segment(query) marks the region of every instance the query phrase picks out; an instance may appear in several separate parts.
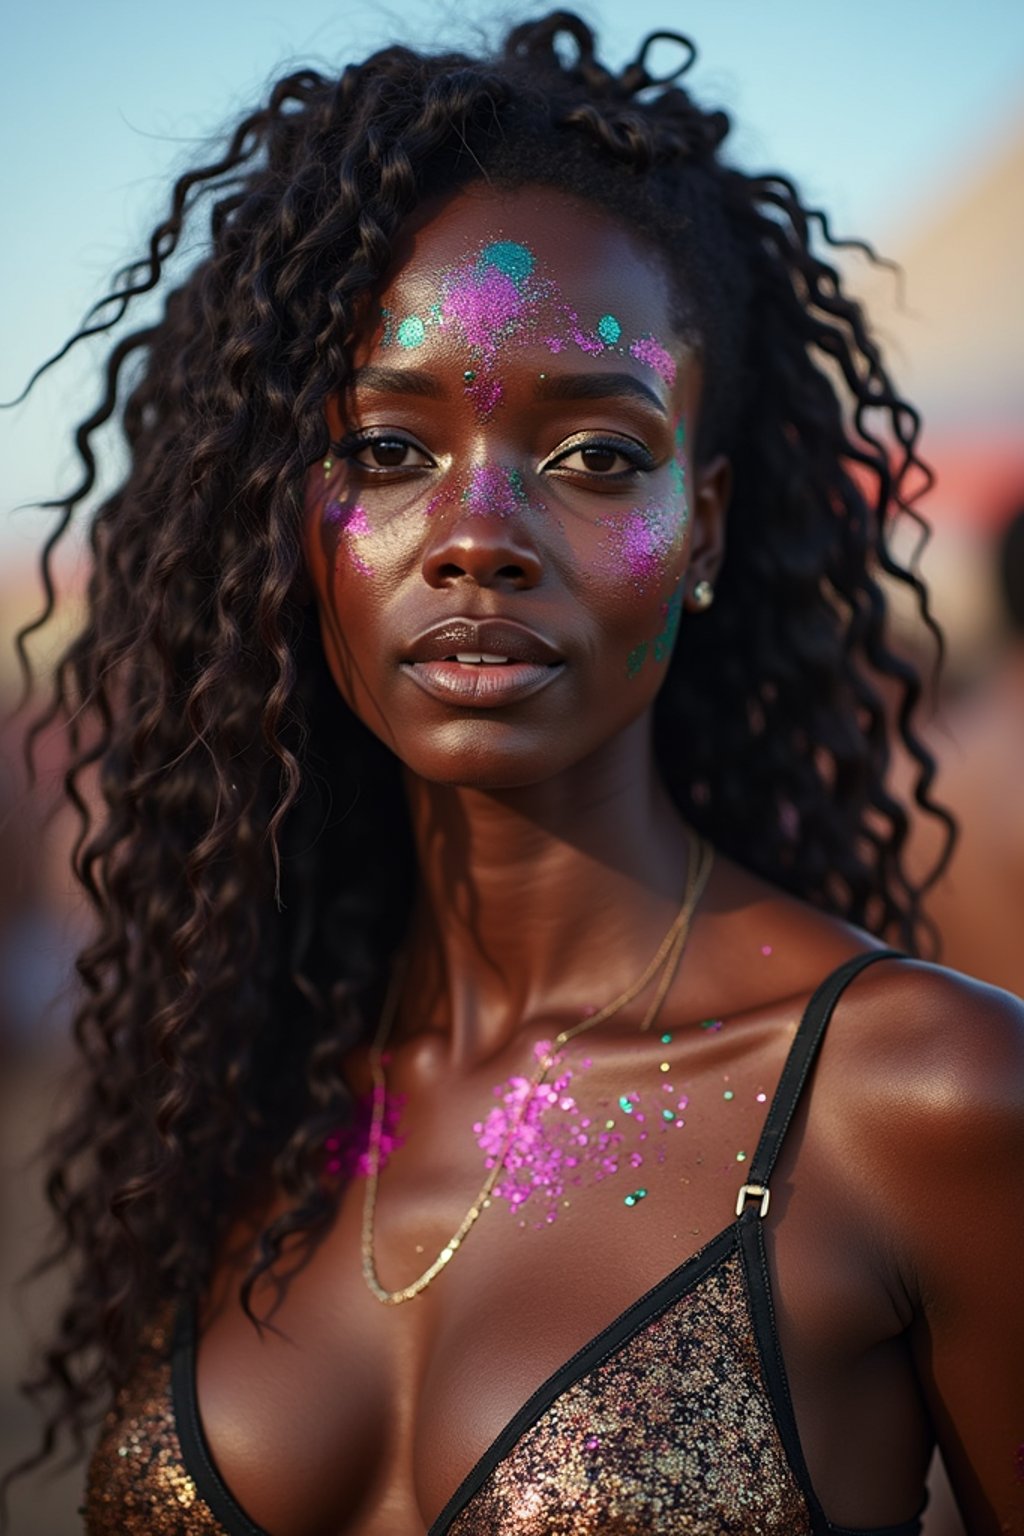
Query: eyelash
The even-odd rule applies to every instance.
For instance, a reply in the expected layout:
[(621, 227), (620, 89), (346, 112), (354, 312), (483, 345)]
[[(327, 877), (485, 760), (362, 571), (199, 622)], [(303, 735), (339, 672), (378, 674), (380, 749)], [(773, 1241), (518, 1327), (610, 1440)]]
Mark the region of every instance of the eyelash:
[[(619, 484), (634, 479), (638, 474), (648, 473), (657, 468), (657, 462), (652, 454), (636, 440), (607, 437), (603, 438), (582, 434), (576, 440), (562, 446), (556, 456), (546, 461), (545, 468), (554, 469), (574, 453), (592, 450), (609, 452), (626, 459), (629, 465), (627, 469), (614, 472), (588, 472), (605, 483)], [(564, 473), (581, 475), (589, 473), (584, 470), (565, 470)]]
[[(411, 439), (382, 431), (350, 434), (331, 445), (331, 451), (337, 458), (356, 462), (356, 467), (364, 473), (372, 475), (397, 475), (415, 470), (438, 467), (430, 454)], [(555, 470), (573, 453), (589, 451), (605, 451), (626, 459), (629, 467), (613, 473), (582, 470), (563, 469), (562, 474), (589, 477), (607, 484), (622, 484), (657, 468), (657, 462), (649, 450), (634, 440), (606, 437), (596, 437), (582, 434), (560, 447), (556, 455), (544, 462), (543, 469)], [(428, 462), (421, 465), (372, 465), (358, 462), (357, 454), (375, 445), (410, 449), (423, 455)]]
[(382, 475), (394, 475), (416, 469), (437, 467), (430, 454), (412, 440), (393, 433), (381, 431), (373, 432), (352, 433), (331, 445), (331, 452), (339, 459), (354, 461), (360, 452), (375, 445), (381, 445), (408, 448), (423, 455), (429, 463), (421, 465), (384, 466), (356, 463), (356, 467), (364, 473)]

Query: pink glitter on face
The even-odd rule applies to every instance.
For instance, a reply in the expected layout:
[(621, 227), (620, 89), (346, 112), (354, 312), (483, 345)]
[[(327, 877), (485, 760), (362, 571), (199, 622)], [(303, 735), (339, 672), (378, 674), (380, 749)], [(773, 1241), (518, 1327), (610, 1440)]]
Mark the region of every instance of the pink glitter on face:
[(513, 279), (493, 266), (480, 267), (476, 264), (459, 269), (448, 280), (443, 307), (444, 320), (454, 319), (462, 329), (467, 345), (485, 358), (492, 358), (501, 339), (518, 324), (524, 313), (524, 298)]
[(474, 466), (471, 472), (469, 484), (463, 495), (463, 502), (472, 515), (508, 517), (527, 507), (528, 503), (521, 475), (518, 470), (491, 465)]
[(629, 349), (632, 356), (654, 370), (669, 387), (674, 386), (677, 370), (676, 362), (664, 347), (652, 337), (643, 337), (633, 342)]
[(348, 507), (336, 501), (330, 501), (324, 509), (324, 546), (333, 554), (332, 565), (336, 560), (339, 550), (344, 546), (350, 565), (361, 574), (372, 575), (372, 568), (351, 544), (350, 539), (369, 535), (372, 531), (364, 508), (360, 506)]
[(624, 565), (636, 588), (641, 591), (663, 576), (666, 565), (677, 550), (689, 519), (689, 509), (685, 499), (668, 506), (652, 504), (620, 516), (600, 520), (611, 530), (616, 562)]

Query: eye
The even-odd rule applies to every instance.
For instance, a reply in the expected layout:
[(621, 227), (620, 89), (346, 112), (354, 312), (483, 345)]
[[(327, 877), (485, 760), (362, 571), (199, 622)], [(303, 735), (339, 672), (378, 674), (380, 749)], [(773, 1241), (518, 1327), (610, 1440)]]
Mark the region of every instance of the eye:
[(655, 469), (656, 462), (652, 454), (638, 441), (625, 439), (599, 439), (589, 438), (564, 446), (546, 463), (545, 468), (570, 474), (617, 481), (631, 479), (637, 475)]
[(434, 461), (427, 452), (409, 439), (395, 435), (381, 433), (377, 434), (352, 434), (334, 446), (334, 451), (338, 456), (370, 472), (427, 468), (434, 467)]

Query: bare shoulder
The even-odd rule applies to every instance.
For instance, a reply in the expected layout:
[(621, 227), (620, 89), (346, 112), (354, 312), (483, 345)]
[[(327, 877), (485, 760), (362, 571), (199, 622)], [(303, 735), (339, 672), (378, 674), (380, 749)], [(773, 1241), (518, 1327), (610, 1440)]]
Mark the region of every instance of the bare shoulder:
[(886, 1105), (899, 1107), (917, 1125), (930, 1124), (938, 1133), (944, 1125), (964, 1131), (964, 1115), (979, 1116), (1024, 1104), (1024, 1003), (1009, 993), (943, 967), (907, 958), (881, 959), (858, 977), (842, 999), (829, 1043), (834, 1067), (850, 1071), (863, 1086), (856, 1099), (870, 1095)]
[(1012, 995), (947, 969), (910, 959), (882, 959), (858, 977), (842, 996), (823, 1048), (815, 1094), (822, 1141), (829, 1147), (831, 1167), (898, 1265), (910, 1291), (922, 1296), (940, 1293), (953, 1270), (948, 1255), (949, 1232), (982, 1251), (992, 1231), (1003, 1222), (1024, 1170), (1024, 1005)]

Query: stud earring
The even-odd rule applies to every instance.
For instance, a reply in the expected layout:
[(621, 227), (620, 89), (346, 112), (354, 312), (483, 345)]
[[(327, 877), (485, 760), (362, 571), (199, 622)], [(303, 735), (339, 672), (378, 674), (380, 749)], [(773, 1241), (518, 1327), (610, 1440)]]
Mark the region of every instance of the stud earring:
[(692, 604), (697, 611), (706, 611), (712, 604), (714, 600), (714, 589), (712, 583), (705, 579), (700, 579), (695, 584), (691, 596)]

